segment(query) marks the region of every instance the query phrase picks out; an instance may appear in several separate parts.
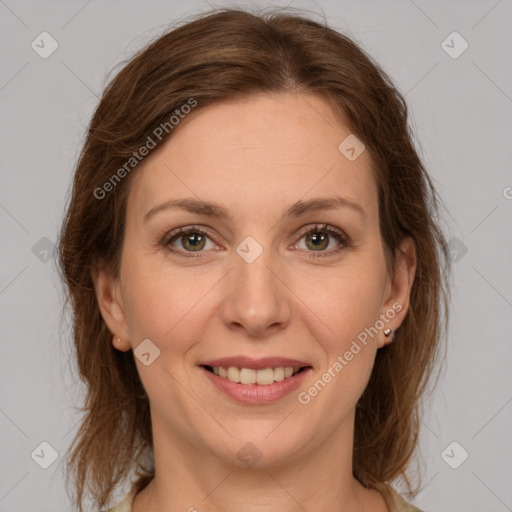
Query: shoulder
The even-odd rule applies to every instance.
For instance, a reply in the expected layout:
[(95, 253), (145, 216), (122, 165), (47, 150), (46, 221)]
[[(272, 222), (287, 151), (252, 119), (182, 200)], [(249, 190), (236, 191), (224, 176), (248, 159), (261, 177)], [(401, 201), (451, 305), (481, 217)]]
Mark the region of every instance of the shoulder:
[(119, 503), (113, 507), (106, 510), (105, 512), (131, 512), (132, 505), (135, 497), (135, 493), (132, 491)]
[(387, 496), (385, 496), (390, 512), (425, 512), (409, 503), (390, 486), (388, 486), (388, 492)]
[[(379, 489), (383, 494), (390, 511), (391, 512), (425, 512), (409, 503), (390, 486), (386, 486)], [(131, 512), (132, 504), (134, 500), (135, 494), (131, 491), (120, 503), (113, 507), (106, 510), (105, 512)]]

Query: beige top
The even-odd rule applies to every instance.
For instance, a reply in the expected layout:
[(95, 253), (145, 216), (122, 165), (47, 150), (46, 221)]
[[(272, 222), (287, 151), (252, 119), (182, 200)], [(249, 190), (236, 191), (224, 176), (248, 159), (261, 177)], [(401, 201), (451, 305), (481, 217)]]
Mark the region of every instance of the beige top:
[[(389, 499), (385, 499), (390, 512), (423, 512), (423, 511), (408, 503), (390, 486), (388, 486), (391, 495)], [(126, 496), (124, 500), (114, 507), (107, 510), (106, 512), (131, 512), (132, 504), (135, 497), (135, 490), (134, 490)]]

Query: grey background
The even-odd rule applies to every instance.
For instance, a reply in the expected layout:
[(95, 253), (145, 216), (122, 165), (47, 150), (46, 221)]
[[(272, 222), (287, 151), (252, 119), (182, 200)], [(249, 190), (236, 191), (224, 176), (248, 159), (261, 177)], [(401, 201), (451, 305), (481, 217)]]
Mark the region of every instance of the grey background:
[[(421, 432), (423, 487), (413, 502), (428, 512), (499, 512), (512, 510), (511, 462), (512, 388), (511, 384), (512, 254), (511, 220), (512, 208), (511, 138), (512, 90), (511, 54), (512, 0), (466, 1), (324, 1), (295, 2), (290, 5), (311, 10), (318, 21), (325, 15), (330, 25), (354, 38), (381, 64), (407, 98), (419, 149), (447, 208), (445, 227), (454, 249), (452, 317), (446, 371), (430, 401)], [(89, 119), (108, 78), (107, 73), (175, 19), (209, 9), (205, 1), (98, 2), (47, 2), (0, 0), (0, 107), (1, 111), (0, 266), (1, 363), (0, 380), (0, 512), (70, 510), (61, 461), (76, 429), (83, 390), (69, 361), (69, 334), (60, 324), (62, 293), (50, 247), (56, 241), (72, 173)], [(42, 59), (30, 46), (42, 31), (48, 31), (60, 46), (48, 59)], [(45, 440), (61, 455), (47, 470), (41, 468), (30, 456)], [(455, 30), (470, 44), (457, 59), (449, 56), (440, 44)], [(457, 470), (449, 467), (462, 461), (462, 447), (470, 456)], [(279, 2), (237, 3), (237, 5), (287, 5)], [(234, 4), (211, 2), (216, 8)], [(454, 441), (458, 443), (453, 450), (444, 451)], [(461, 49), (459, 40), (450, 45)]]

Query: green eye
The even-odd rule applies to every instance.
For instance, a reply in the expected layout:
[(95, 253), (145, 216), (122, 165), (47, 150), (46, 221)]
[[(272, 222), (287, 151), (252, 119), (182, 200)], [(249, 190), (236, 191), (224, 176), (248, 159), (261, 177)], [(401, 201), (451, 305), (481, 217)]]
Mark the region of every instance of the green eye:
[(174, 244), (175, 241), (181, 240), (180, 249), (174, 249), (180, 252), (182, 248), (186, 252), (200, 252), (204, 249), (209, 238), (208, 234), (204, 230), (193, 227), (188, 229), (184, 229), (180, 228), (177, 232), (170, 233), (165, 242), (165, 246), (169, 247)]
[[(305, 239), (305, 249), (299, 249), (307, 252), (309, 257), (324, 257), (334, 255), (347, 248), (351, 247), (351, 241), (342, 231), (325, 224), (323, 225), (315, 225), (311, 227), (301, 235), (300, 240)], [(165, 236), (161, 244), (172, 252), (187, 257), (198, 257), (201, 253), (216, 246), (208, 232), (201, 228), (193, 226), (188, 228), (180, 228), (171, 232)], [(338, 241), (338, 246), (333, 249), (327, 250), (332, 240)], [(208, 248), (208, 242), (212, 243)], [(191, 253), (198, 253), (197, 256)]]
[[(326, 256), (331, 255), (351, 246), (350, 241), (346, 235), (334, 228), (327, 225), (322, 225), (320, 226), (314, 226), (306, 231), (301, 238), (306, 238), (306, 249), (311, 249), (309, 257)], [(338, 243), (338, 247), (328, 251), (325, 250), (329, 245), (332, 236)]]

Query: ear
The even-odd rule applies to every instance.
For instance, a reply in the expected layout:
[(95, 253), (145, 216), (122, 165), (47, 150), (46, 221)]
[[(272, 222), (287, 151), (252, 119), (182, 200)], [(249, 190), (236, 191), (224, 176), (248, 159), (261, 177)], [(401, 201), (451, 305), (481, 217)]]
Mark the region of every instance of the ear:
[(131, 347), (122, 298), (118, 279), (104, 266), (97, 266), (92, 270), (91, 274), (101, 314), (108, 328), (113, 335), (113, 343), (115, 348), (121, 351), (128, 351)]
[[(402, 323), (408, 311), (410, 302), (410, 293), (414, 280), (416, 269), (416, 251), (414, 242), (412, 238), (408, 237), (402, 240), (395, 253), (395, 266), (393, 276), (391, 276), (387, 289), (387, 295), (385, 299), (381, 313), (381, 317), (386, 321), (385, 326), (379, 334), (378, 347), (381, 348), (391, 342), (394, 333)], [(383, 332), (385, 328), (389, 328), (394, 332), (389, 338), (385, 336)]]

